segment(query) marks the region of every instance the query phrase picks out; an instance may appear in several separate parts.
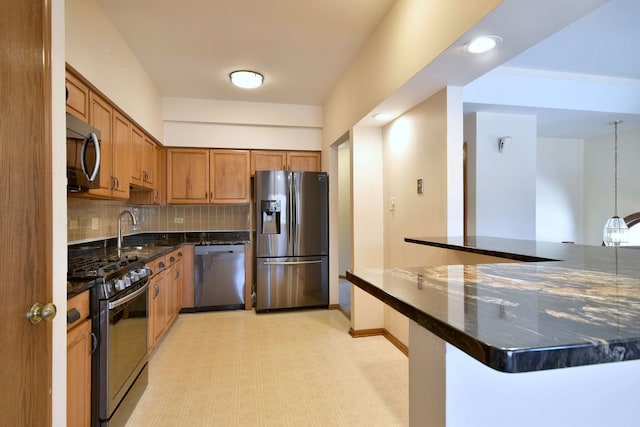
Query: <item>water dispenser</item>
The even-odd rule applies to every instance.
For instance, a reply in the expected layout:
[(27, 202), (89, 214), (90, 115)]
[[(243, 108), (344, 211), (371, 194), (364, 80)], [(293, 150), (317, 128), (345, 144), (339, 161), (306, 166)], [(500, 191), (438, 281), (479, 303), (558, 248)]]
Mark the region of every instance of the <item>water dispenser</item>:
[(279, 200), (261, 200), (261, 234), (280, 234), (281, 204)]

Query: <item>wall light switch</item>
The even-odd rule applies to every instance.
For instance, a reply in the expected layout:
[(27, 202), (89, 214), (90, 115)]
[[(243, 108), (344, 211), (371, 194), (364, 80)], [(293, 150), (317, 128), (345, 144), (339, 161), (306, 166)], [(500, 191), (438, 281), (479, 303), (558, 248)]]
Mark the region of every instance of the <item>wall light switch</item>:
[(423, 185), (423, 178), (419, 178), (418, 180), (417, 178), (417, 192), (418, 194), (422, 194), (424, 190)]
[(92, 220), (92, 227), (91, 225), (92, 230), (98, 230), (99, 226), (99, 218), (97, 217), (93, 217)]
[(396, 207), (395, 197), (391, 197), (390, 200), (389, 210), (391, 211), (395, 211)]
[(177, 224), (182, 224), (184, 223), (184, 219), (180, 217), (175, 217), (174, 219), (174, 223)]

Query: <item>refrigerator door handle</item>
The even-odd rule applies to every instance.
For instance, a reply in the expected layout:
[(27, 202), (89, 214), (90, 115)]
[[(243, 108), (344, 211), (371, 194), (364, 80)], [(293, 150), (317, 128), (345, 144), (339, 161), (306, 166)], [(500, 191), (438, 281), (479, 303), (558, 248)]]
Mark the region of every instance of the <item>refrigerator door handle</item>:
[(266, 261), (262, 264), (265, 265), (292, 265), (313, 264), (321, 264), (323, 260), (315, 260), (311, 261), (290, 261), (286, 262), (282, 261), (283, 262)]
[(295, 185), (295, 177), (293, 173), (289, 173), (289, 193), (288, 197), (289, 205), (289, 237), (291, 252), (290, 250), (289, 255), (294, 255), (297, 253), (297, 249), (295, 246), (297, 237), (296, 232), (295, 222), (296, 220), (295, 215), (297, 211), (297, 207), (295, 197), (296, 192)]

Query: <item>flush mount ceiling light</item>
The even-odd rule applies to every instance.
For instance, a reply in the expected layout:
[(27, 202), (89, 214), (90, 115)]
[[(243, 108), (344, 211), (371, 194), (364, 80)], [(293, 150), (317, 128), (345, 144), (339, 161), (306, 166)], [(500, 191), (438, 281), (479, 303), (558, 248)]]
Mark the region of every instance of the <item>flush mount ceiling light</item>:
[(393, 118), (393, 114), (389, 113), (376, 113), (378, 114), (374, 114), (373, 117), (374, 119), (383, 121), (386, 120)]
[(239, 71), (234, 71), (229, 74), (230, 79), (233, 84), (238, 87), (249, 89), (257, 88), (261, 86), (263, 83), (264, 78), (262, 74), (253, 71), (245, 70), (237, 70)]
[(478, 37), (465, 44), (464, 49), (468, 52), (474, 54), (478, 54), (487, 52), (493, 49), (500, 44), (503, 40), (499, 37), (494, 35), (487, 35)]

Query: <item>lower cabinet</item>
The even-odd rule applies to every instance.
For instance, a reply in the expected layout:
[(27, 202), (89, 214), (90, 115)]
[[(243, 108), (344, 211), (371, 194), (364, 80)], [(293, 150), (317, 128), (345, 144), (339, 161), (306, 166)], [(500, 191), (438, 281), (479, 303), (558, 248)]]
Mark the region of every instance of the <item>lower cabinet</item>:
[(91, 321), (88, 317), (89, 313), (89, 296), (87, 291), (68, 300), (67, 357), (67, 426), (77, 427), (90, 426), (91, 420), (91, 354), (93, 342), (91, 328)]
[(154, 273), (149, 282), (149, 314), (148, 337), (148, 347), (150, 353), (153, 349), (176, 318), (182, 306), (183, 280), (183, 255), (182, 248), (179, 248), (174, 251), (147, 264)]
[(151, 352), (165, 331), (167, 315), (166, 305), (167, 297), (167, 271), (163, 270), (153, 275), (149, 283), (149, 315), (148, 336), (149, 352)]

